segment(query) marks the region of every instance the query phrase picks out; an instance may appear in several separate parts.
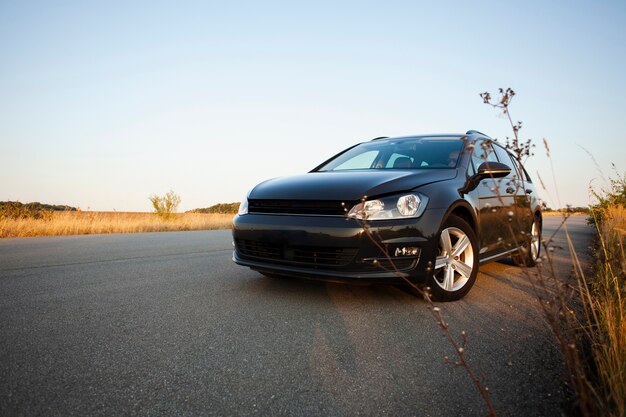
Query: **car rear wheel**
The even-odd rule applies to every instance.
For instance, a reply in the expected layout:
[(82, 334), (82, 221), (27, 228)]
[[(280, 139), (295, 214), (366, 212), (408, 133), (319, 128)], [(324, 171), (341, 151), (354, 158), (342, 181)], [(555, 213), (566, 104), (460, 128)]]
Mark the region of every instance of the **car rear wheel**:
[(542, 233), (541, 221), (539, 217), (535, 216), (531, 228), (530, 234), (523, 245), (518, 252), (512, 255), (512, 258), (515, 264), (519, 266), (531, 267), (535, 266), (540, 255), (541, 245), (541, 231)]
[(428, 279), (432, 297), (436, 300), (443, 301), (451, 301), (460, 299), (467, 294), (475, 282), (478, 271), (478, 246), (475, 232), (467, 222), (461, 218), (451, 215), (444, 223), (439, 233), (438, 253), (435, 259), (433, 275)]

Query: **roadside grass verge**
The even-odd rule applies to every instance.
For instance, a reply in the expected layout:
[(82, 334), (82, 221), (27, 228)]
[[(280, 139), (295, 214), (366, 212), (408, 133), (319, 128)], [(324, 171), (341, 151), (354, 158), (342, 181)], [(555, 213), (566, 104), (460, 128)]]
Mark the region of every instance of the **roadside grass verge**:
[(597, 394), (599, 412), (608, 416), (626, 416), (626, 257), (624, 247), (626, 236), (626, 208), (621, 205), (611, 205), (601, 209), (602, 221), (598, 225), (598, 245), (596, 275), (589, 289), (591, 296), (585, 299), (593, 315), (591, 322), (595, 325), (590, 333), (594, 374), (596, 383), (593, 384)]
[(192, 213), (177, 214), (166, 220), (163, 220), (153, 213), (111, 212), (98, 212), (64, 211), (54, 212), (50, 211), (44, 218), (0, 218), (0, 238), (94, 234), (127, 233), (179, 231), (229, 229), (232, 223), (233, 214), (214, 214)]

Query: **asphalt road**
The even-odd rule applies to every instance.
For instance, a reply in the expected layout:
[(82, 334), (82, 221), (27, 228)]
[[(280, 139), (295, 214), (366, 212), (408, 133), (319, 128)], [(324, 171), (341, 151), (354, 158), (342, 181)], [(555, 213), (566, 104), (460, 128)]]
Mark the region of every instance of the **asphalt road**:
[[(284, 279), (270, 279), (232, 263), (230, 231), (209, 231), (12, 239), (0, 240), (0, 415), (90, 416), (133, 415), (359, 415), (484, 416), (487, 410), (464, 370), (445, 363), (443, 358), (454, 354), (422, 300), (392, 286), (355, 286)], [(551, 416), (562, 414), (564, 372), (560, 351), (538, 310), (531, 286), (519, 268), (506, 261), (483, 266), (474, 289), (462, 301), (440, 305), (455, 334), (464, 329), (468, 334), (467, 357), (475, 371), (483, 374), (498, 415)], [(579, 251), (586, 252), (592, 232), (580, 217), (568, 220), (569, 230)], [(565, 274), (571, 269), (567, 249), (556, 249), (557, 268)], [(545, 218), (545, 234), (553, 230), (559, 219)], [(556, 238), (565, 247), (562, 234)]]

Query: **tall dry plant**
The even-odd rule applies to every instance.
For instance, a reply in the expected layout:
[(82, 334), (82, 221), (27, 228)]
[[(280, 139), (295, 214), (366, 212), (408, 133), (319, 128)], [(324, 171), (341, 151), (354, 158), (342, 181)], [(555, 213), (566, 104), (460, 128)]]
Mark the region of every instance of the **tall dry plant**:
[(626, 416), (626, 256), (624, 248), (626, 237), (626, 207), (622, 201), (626, 193), (626, 177), (618, 175), (617, 180), (612, 179), (610, 190), (599, 196), (599, 202), (592, 211), (593, 220), (598, 230), (598, 246), (595, 278), (591, 285), (590, 309), (594, 311), (594, 321), (590, 331), (590, 340), (593, 365), (594, 387), (598, 395), (599, 409), (609, 416)]
[[(580, 323), (593, 321), (592, 314), (583, 300), (588, 298), (587, 285), (584, 271), (567, 230), (567, 221), (570, 215), (566, 212), (555, 232), (547, 238), (542, 236), (543, 253), (538, 260), (537, 267), (532, 269), (522, 266), (523, 272), (531, 284), (542, 312), (561, 349), (571, 385), (573, 389), (577, 408), (583, 416), (593, 416), (596, 396), (587, 376), (584, 354), (581, 342), (584, 337), (584, 327)], [(510, 110), (511, 103), (516, 94), (511, 88), (504, 89), (500, 88), (498, 97), (495, 101), (489, 92), (479, 94), (484, 103), (500, 111), (509, 122), (513, 136), (505, 138), (505, 147), (515, 154), (520, 162), (531, 156), (534, 145), (530, 139), (523, 142), (520, 138), (521, 122), (513, 122)], [(562, 276), (555, 270), (554, 253), (557, 248), (554, 242), (555, 234), (563, 228), (574, 268), (574, 276)], [(556, 181), (548, 141), (544, 139), (544, 147), (552, 169), (552, 178)], [(531, 236), (517, 236), (513, 234), (514, 242), (518, 246)], [(543, 189), (547, 191), (542, 179), (538, 177)]]
[[(574, 412), (583, 416), (626, 416), (626, 259), (623, 246), (626, 220), (624, 207), (626, 203), (626, 175), (617, 175), (606, 189), (591, 193), (598, 199), (598, 204), (592, 208), (592, 221), (597, 227), (599, 248), (595, 276), (586, 275), (567, 228), (570, 213), (565, 212), (557, 230), (563, 228), (573, 268), (572, 275), (559, 275), (554, 266), (554, 234), (543, 241), (544, 252), (536, 269), (523, 268), (525, 274), (534, 288), (536, 296), (545, 318), (560, 346), (568, 372), (570, 384), (574, 392)], [(532, 145), (531, 140), (521, 141), (519, 137), (521, 122), (513, 123), (509, 107), (516, 92), (509, 88), (499, 90), (499, 99), (494, 101), (488, 92), (480, 94), (483, 102), (501, 111), (508, 120), (513, 132), (513, 138), (506, 138), (506, 146), (521, 160), (530, 156)], [(558, 200), (558, 187), (548, 141), (543, 139), (544, 148), (550, 162), (551, 172)], [(545, 185), (539, 176), (543, 189), (547, 192)]]
[[(472, 381), (488, 411), (488, 415), (495, 416), (496, 412), (490, 400), (488, 387), (486, 386), (484, 377), (480, 376), (471, 368), (466, 360), (466, 344), (468, 336), (467, 331), (461, 331), (460, 336), (456, 336), (450, 332), (449, 324), (443, 318), (440, 307), (434, 304), (430, 292), (430, 288), (417, 285), (399, 271), (380, 237), (370, 226), (367, 220), (367, 213), (364, 208), (368, 197), (364, 195), (361, 202), (363, 209), (358, 219), (365, 235), (374, 243), (386, 259), (387, 266), (377, 263), (378, 267), (388, 272), (392, 272), (397, 277), (401, 279), (421, 297), (425, 300), (427, 306), (440, 329), (454, 350), (456, 356), (453, 360), (445, 356), (444, 361), (455, 366), (463, 368)], [(515, 135), (510, 141), (507, 137), (507, 148), (511, 149), (520, 163), (518, 172), (524, 172), (521, 165), (521, 160), (530, 156), (532, 145), (530, 141), (521, 143), (518, 138), (518, 134), (521, 127), (521, 122), (513, 123), (508, 112), (508, 105), (515, 94), (512, 89), (501, 90), (502, 96), (497, 104), (491, 104), (495, 107), (502, 108), (508, 116)], [(480, 95), (486, 103), (490, 103), (491, 97), (489, 93), (484, 93)], [(465, 148), (465, 152), (470, 153), (474, 151), (472, 143)], [(522, 243), (521, 238), (525, 240), (526, 236), (516, 236), (516, 242)], [(513, 227), (509, 224), (509, 229), (513, 234)], [(503, 180), (492, 179), (498, 183)], [(522, 178), (522, 187), (524, 187), (524, 179)], [(345, 207), (346, 216), (349, 212)], [(486, 153), (483, 153), (486, 161)], [(516, 182), (514, 186), (519, 186)]]
[[(575, 413), (584, 416), (595, 416), (599, 415), (624, 416), (625, 389), (626, 335), (624, 328), (624, 280), (610, 279), (611, 289), (607, 291), (607, 285), (600, 286), (604, 292), (611, 294), (609, 306), (598, 307), (598, 299), (590, 290), (590, 286), (567, 229), (567, 224), (570, 214), (566, 212), (556, 230), (551, 236), (541, 238), (543, 252), (537, 260), (536, 268), (521, 267), (532, 287), (541, 310), (561, 349), (575, 399)], [(378, 265), (383, 270), (390, 271), (403, 280), (425, 300), (437, 324), (455, 350), (457, 356), (454, 360), (444, 359), (448, 362), (465, 369), (488, 409), (489, 415), (496, 415), (483, 379), (478, 377), (465, 360), (467, 333), (462, 331), (459, 339), (453, 335), (441, 314), (441, 308), (434, 304), (429, 294), (429, 289), (417, 286), (400, 273), (380, 239), (370, 227), (363, 211), (361, 225), (366, 235), (386, 257), (388, 266)], [(534, 145), (531, 140), (520, 140), (521, 122), (514, 122), (510, 112), (510, 105), (516, 94), (511, 88), (499, 89), (499, 96), (495, 101), (489, 92), (480, 93), (484, 103), (500, 111), (509, 122), (513, 136), (505, 138), (504, 145), (516, 158), (519, 164), (517, 172), (524, 173), (522, 166), (526, 159), (532, 156)], [(555, 236), (562, 228), (565, 234), (567, 246), (574, 267), (572, 276), (559, 275), (555, 267), (555, 251), (559, 249), (555, 243)], [(509, 231), (513, 238), (513, 244), (525, 250), (530, 247), (532, 237), (530, 233), (515, 234), (513, 224), (528, 220), (509, 215)], [(604, 374), (602, 383), (590, 377), (589, 356), (586, 347), (590, 342), (595, 345), (592, 350), (598, 372)], [(521, 174), (522, 178), (500, 179), (495, 182), (509, 181), (508, 185), (515, 187), (525, 187), (525, 177)], [(544, 139), (543, 144), (551, 166), (552, 176), (556, 185), (556, 180), (548, 142)], [(612, 253), (613, 259), (620, 259), (621, 270), (624, 270), (624, 252), (622, 244), (617, 255)], [(598, 330), (601, 323), (612, 326), (611, 330)], [(542, 188), (547, 192), (543, 180), (539, 177)], [(522, 216), (535, 216), (530, 211)], [(621, 288), (614, 283), (621, 283)], [(609, 345), (607, 339), (613, 341)]]
[(180, 196), (174, 193), (172, 189), (163, 196), (159, 196), (155, 194), (148, 197), (148, 198), (152, 204), (154, 211), (154, 213), (162, 219), (167, 220), (175, 216), (179, 205), (181, 201)]
[[(385, 257), (389, 267), (383, 265), (375, 261), (377, 267), (398, 277), (414, 291), (427, 303), (427, 307), (439, 328), (455, 352), (455, 358), (451, 359), (447, 356), (444, 357), (444, 361), (454, 366), (464, 369), (478, 392), (488, 411), (488, 416), (498, 416), (490, 399), (488, 387), (485, 384), (485, 379), (483, 375), (479, 375), (469, 364), (466, 359), (466, 347), (468, 336), (466, 331), (461, 331), (459, 336), (455, 336), (450, 330), (449, 324), (444, 320), (441, 308), (434, 303), (430, 293), (430, 288), (426, 287), (422, 287), (409, 280), (404, 274), (399, 271), (387, 249), (382, 243), (382, 239), (371, 228), (367, 220), (368, 213), (366, 212), (363, 203), (363, 208), (360, 213), (360, 218), (350, 217), (355, 219), (361, 226), (364, 233)], [(362, 196), (361, 203), (367, 202), (367, 196)], [(344, 213), (348, 216), (348, 208), (344, 205)]]

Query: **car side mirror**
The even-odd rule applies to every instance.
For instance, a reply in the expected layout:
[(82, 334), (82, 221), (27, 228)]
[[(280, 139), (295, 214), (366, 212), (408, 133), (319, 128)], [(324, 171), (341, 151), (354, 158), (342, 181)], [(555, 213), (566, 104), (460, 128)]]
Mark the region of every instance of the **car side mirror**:
[(484, 178), (500, 178), (505, 177), (510, 174), (511, 168), (505, 164), (499, 162), (487, 161), (481, 164), (478, 168), (478, 173), (474, 177), (478, 182)]
[(510, 174), (511, 168), (503, 163), (488, 161), (481, 164), (478, 168), (478, 173), (469, 178), (468, 179), (464, 186), (459, 189), (460, 192), (465, 193), (472, 191), (477, 187), (482, 179), (489, 178), (500, 178), (505, 177)]

